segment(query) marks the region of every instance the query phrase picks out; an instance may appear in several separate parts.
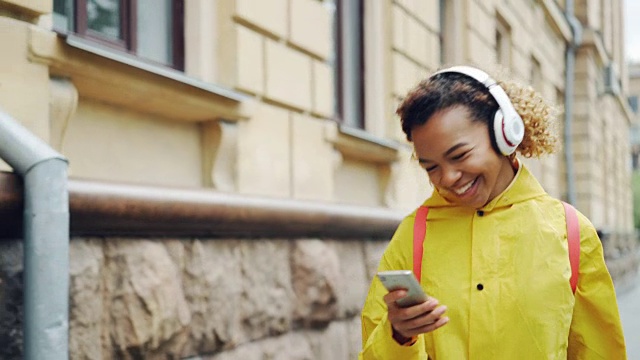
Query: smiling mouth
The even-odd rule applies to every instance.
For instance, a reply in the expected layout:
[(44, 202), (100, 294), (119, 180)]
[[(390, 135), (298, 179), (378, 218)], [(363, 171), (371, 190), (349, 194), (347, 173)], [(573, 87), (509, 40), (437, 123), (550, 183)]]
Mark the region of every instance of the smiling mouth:
[(471, 181), (465, 185), (459, 188), (455, 189), (453, 189), (453, 191), (456, 195), (461, 196), (465, 195), (477, 182), (479, 178), (475, 178), (475, 179)]

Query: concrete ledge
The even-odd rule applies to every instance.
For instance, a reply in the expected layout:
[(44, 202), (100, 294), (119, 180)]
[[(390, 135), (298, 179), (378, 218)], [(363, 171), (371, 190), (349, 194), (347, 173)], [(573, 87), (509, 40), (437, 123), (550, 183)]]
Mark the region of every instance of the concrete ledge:
[(327, 126), (325, 134), (327, 141), (333, 143), (335, 148), (345, 156), (367, 162), (387, 164), (394, 162), (398, 159), (399, 150), (403, 145), (395, 141), (376, 137), (362, 130), (343, 126), (336, 127), (331, 124)]
[[(389, 239), (404, 216), (400, 213), (382, 208), (353, 206), (328, 203), (253, 197), (222, 193), (210, 190), (154, 187), (105, 183), (70, 179), (69, 185), (71, 224), (71, 236), (118, 236), (199, 237), (306, 238), (363, 239)], [(22, 227), (22, 187), (20, 179), (15, 175), (5, 172), (0, 174), (0, 230), (0, 238), (14, 238), (20, 236)]]
[(78, 90), (80, 97), (86, 97), (129, 109), (176, 120), (197, 122), (220, 119), (235, 121), (250, 118), (253, 113), (254, 102), (249, 96), (189, 77), (181, 72), (146, 63), (136, 58), (84, 40), (70, 35), (66, 39), (53, 32), (33, 27), (30, 36), (30, 59), (35, 62), (45, 63), (49, 66), (50, 74), (58, 77), (69, 78)]

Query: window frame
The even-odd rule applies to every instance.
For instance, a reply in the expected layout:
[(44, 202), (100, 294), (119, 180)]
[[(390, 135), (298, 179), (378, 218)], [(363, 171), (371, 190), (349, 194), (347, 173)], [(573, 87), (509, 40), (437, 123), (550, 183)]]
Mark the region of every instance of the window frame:
[(72, 14), (54, 13), (54, 17), (64, 18), (65, 24), (54, 21), (54, 30), (63, 35), (71, 33), (83, 39), (127, 54), (146, 62), (184, 72), (185, 59), (184, 20), (184, 0), (171, 0), (172, 50), (169, 63), (155, 61), (138, 55), (137, 24), (137, 10), (138, 0), (120, 0), (120, 22), (121, 40), (110, 39), (88, 28), (87, 0), (64, 0), (66, 10)]
[(88, 28), (88, 22), (87, 5), (89, 0), (74, 0), (75, 10), (75, 17), (74, 21), (75, 27), (75, 33), (80, 37), (106, 45), (124, 51), (134, 54), (136, 50), (135, 33), (131, 31), (136, 27), (136, 12), (135, 10), (136, 0), (119, 0), (120, 4), (120, 24), (121, 38), (116, 40), (108, 38)]
[(496, 58), (496, 62), (502, 66), (506, 68), (511, 68), (512, 56), (512, 50), (511, 25), (498, 13), (496, 13), (495, 43)]
[(542, 66), (540, 62), (537, 57), (532, 55), (531, 58), (530, 84), (539, 92), (543, 92), (544, 78), (542, 70)]

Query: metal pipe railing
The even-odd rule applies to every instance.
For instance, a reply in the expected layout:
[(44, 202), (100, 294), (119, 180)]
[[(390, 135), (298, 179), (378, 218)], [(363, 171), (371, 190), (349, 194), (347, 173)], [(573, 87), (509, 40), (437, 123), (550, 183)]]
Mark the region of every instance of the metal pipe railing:
[(67, 185), (67, 160), (5, 112), (0, 109), (0, 157), (24, 178), (24, 218), (23, 225), (24, 247), (24, 334), (24, 359), (30, 360), (43, 359), (61, 360), (69, 358), (69, 204)]

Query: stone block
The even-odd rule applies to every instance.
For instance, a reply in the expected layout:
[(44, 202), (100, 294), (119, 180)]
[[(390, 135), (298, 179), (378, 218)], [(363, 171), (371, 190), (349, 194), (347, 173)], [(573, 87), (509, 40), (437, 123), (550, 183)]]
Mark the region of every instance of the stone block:
[(311, 0), (291, 0), (290, 5), (290, 41), (301, 48), (306, 50), (318, 56), (323, 59), (328, 59), (333, 51), (333, 36), (331, 12), (321, 1)]
[(171, 244), (167, 246), (175, 264), (180, 264), (178, 259), (183, 258), (182, 277), (185, 298), (190, 308), (191, 320), (189, 327), (189, 341), (187, 345), (182, 351), (182, 356), (187, 356), (218, 351), (222, 348), (235, 346), (248, 338), (241, 331), (241, 321), (242, 315), (238, 304), (242, 303), (242, 273), (240, 243), (236, 241), (225, 240), (207, 241), (195, 240), (191, 242), (183, 242)]
[(290, 246), (288, 241), (268, 240), (270, 241), (246, 241), (241, 243), (240, 248), (243, 279), (241, 302), (237, 304), (242, 315), (240, 321), (243, 332), (247, 339), (256, 339), (290, 332), (295, 305), (294, 291), (292, 285), (294, 269), (293, 270), (290, 261)]
[(234, 360), (238, 359), (249, 360), (261, 360), (265, 359), (278, 360), (308, 360), (315, 359), (308, 342), (302, 333), (288, 333), (288, 334), (259, 341), (240, 346), (236, 348), (210, 357), (206, 356), (201, 359), (206, 360)]
[(347, 338), (349, 351), (349, 355), (348, 359), (357, 359), (358, 355), (362, 348), (362, 325), (360, 316), (355, 316), (347, 321)]
[(347, 321), (334, 321), (329, 324), (327, 328), (304, 332), (310, 346), (315, 359), (355, 359), (358, 357), (349, 356), (350, 348), (350, 337), (348, 325)]
[(369, 279), (365, 262), (363, 246), (362, 242), (354, 242), (334, 241), (329, 243), (338, 256), (339, 262), (339, 270), (337, 298), (338, 300), (338, 315), (341, 319), (358, 316), (363, 306), (368, 290)]
[[(367, 206), (381, 206), (383, 202), (383, 196), (385, 185), (384, 168), (375, 163), (353, 159), (354, 158), (345, 157), (335, 172), (335, 183), (334, 187), (335, 193), (334, 197), (337, 202)], [(359, 184), (355, 187), (351, 184)]]
[(327, 118), (333, 118), (335, 111), (335, 101), (336, 97), (334, 69), (325, 63), (314, 61), (313, 66), (314, 91), (313, 98), (313, 112)]
[(260, 104), (253, 118), (239, 124), (237, 173), (238, 179), (238, 189), (239, 193), (283, 197), (289, 197), (291, 193), (291, 172), (290, 163), (291, 159), (290, 138), (291, 131), (290, 126), (290, 120), (288, 111), (270, 105)]
[(129, 240), (111, 239), (105, 243), (104, 249), (106, 278), (103, 284), (106, 297), (103, 302), (104, 320), (108, 328), (105, 333), (110, 342), (108, 348), (111, 352), (110, 357), (121, 359), (134, 359), (143, 354), (149, 359), (160, 355), (178, 357), (188, 338), (188, 326), (191, 320), (191, 315), (183, 290), (179, 271), (171, 259), (162, 243), (143, 240)]
[(261, 94), (264, 90), (264, 41), (262, 35), (251, 30), (241, 26), (236, 26), (237, 46), (237, 87), (242, 90), (257, 94)]
[[(34, 134), (49, 143), (50, 132), (49, 115), (49, 73), (46, 65), (29, 61), (29, 43), (32, 30), (32, 25), (25, 22), (5, 17), (0, 17), (0, 44), (2, 44), (2, 55), (0, 59), (0, 109), (13, 117)], [(27, 6), (28, 1), (17, 1), (13, 2)]]
[(396, 0), (395, 3), (400, 5), (401, 6), (407, 11), (411, 13), (415, 14), (417, 9), (417, 2), (422, 1), (420, 0)]
[(419, 75), (421, 69), (414, 63), (401, 54), (396, 52), (394, 52), (392, 56), (393, 70), (393, 90), (395, 95), (401, 98), (421, 80), (423, 76)]
[(103, 302), (104, 291), (102, 281), (105, 274), (103, 270), (104, 266), (103, 240), (97, 239), (73, 239), (70, 244), (70, 267), (69, 271), (70, 279), (70, 286), (69, 293), (70, 297), (69, 322), (69, 350), (72, 359), (97, 359), (102, 358), (103, 352), (102, 336), (105, 331), (103, 320), (104, 315)]
[(487, 43), (485, 39), (484, 39), (475, 32), (471, 31), (468, 34), (469, 57), (472, 63), (476, 64), (482, 68), (487, 68), (496, 63), (496, 54), (495, 50), (492, 46), (492, 44)]
[(378, 267), (383, 254), (388, 244), (388, 241), (368, 241), (364, 243), (364, 257), (366, 268), (366, 272), (368, 281), (369, 283), (373, 279), (377, 272)]
[(407, 46), (406, 45), (408, 35), (407, 32), (407, 24), (405, 12), (403, 9), (396, 5), (392, 5), (392, 30), (393, 34), (392, 41), (392, 47), (398, 51), (402, 53), (406, 53)]
[(106, 181), (189, 187), (200, 187), (202, 182), (201, 139), (199, 124), (175, 122), (149, 115), (127, 110), (81, 97), (76, 114), (68, 124), (62, 147), (70, 162), (70, 173), (74, 176), (90, 179), (98, 179)]
[[(494, 13), (489, 13), (479, 2), (471, 1), (467, 2), (468, 6), (469, 20), (469, 32), (474, 33), (478, 36), (483, 39), (484, 42), (490, 42), (490, 45), (494, 46), (493, 42), (495, 39), (496, 18)], [(492, 53), (495, 53), (495, 49), (492, 49)]]
[(339, 276), (339, 259), (334, 249), (320, 240), (297, 240), (294, 245), (291, 262), (293, 287), (295, 294), (295, 310), (294, 319), (305, 327), (323, 326), (329, 323), (337, 317), (338, 307)]
[(427, 37), (427, 57), (426, 61), (427, 68), (433, 71), (437, 70), (440, 66), (440, 56), (441, 50), (440, 39), (437, 33), (430, 32)]
[(439, 31), (440, 27), (440, 4), (443, 2), (431, 1), (417, 1), (416, 6), (416, 16), (430, 29), (434, 31)]
[(23, 242), (20, 240), (4, 240), (0, 242), (0, 345), (0, 358), (5, 359), (23, 359), (23, 284), (22, 280), (23, 274)]
[(266, 84), (265, 95), (272, 100), (300, 109), (310, 109), (312, 101), (311, 88), (312, 88), (311, 77), (312, 61), (309, 57), (282, 44), (267, 39), (266, 46)]
[(422, 169), (416, 161), (411, 159), (410, 151), (406, 150), (399, 155), (399, 160), (391, 165), (389, 178), (384, 200), (386, 205), (391, 208), (400, 210), (406, 213), (413, 211), (418, 206), (431, 194), (432, 188), (429, 183), (426, 172)]
[(407, 31), (406, 35), (407, 39), (407, 53), (411, 58), (422, 66), (426, 66), (428, 62), (428, 31), (424, 26), (413, 18), (407, 16), (405, 19), (407, 23)]
[(325, 120), (319, 120), (301, 115), (293, 114), (292, 119), (292, 145), (293, 197), (299, 199), (329, 201), (333, 200), (333, 147), (324, 137)]
[(256, 1), (252, 0), (236, 0), (236, 16), (241, 19), (274, 35), (281, 37), (285, 37), (287, 33), (287, 24), (288, 2), (287, 0)]

